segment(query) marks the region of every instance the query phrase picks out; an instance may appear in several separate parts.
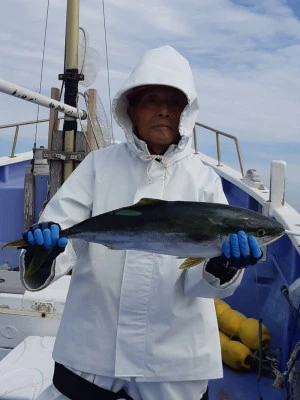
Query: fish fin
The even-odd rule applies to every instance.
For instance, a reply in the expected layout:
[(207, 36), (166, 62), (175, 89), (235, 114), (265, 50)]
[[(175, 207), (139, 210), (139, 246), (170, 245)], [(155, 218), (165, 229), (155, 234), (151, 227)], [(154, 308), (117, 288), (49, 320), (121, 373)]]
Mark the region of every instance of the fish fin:
[(33, 251), (34, 251), (32, 259), (30, 261), (28, 266), (26, 267), (24, 277), (27, 278), (31, 276), (37, 271), (39, 270), (42, 264), (44, 264), (53, 249), (54, 248), (48, 249), (46, 249), (42, 246), (35, 245)]
[(135, 206), (137, 205), (141, 206), (145, 206), (147, 205), (159, 203), (162, 202), (166, 202), (163, 200), (151, 198), (143, 198), (141, 199), (140, 199), (138, 203), (134, 204)]
[(117, 248), (112, 246), (103, 244), (104, 246), (110, 250), (121, 250)]
[(204, 261), (206, 259), (204, 258), (197, 258), (192, 257), (188, 258), (183, 262), (179, 268), (180, 269), (188, 269)]
[(122, 209), (117, 211), (116, 210), (115, 215), (130, 216), (137, 216), (142, 215), (142, 213), (134, 210), (126, 209)]
[(23, 238), (24, 239), (15, 240), (17, 241), (10, 242), (3, 246), (2, 249), (3, 250), (7, 248), (11, 248), (15, 247), (20, 248), (24, 248), (28, 247), (28, 242)]
[(122, 208), (118, 210), (117, 210), (113, 213), (117, 215), (131, 216), (135, 216), (142, 215), (142, 213), (141, 212), (134, 209), (135, 207), (140, 206), (145, 206), (153, 204), (158, 204), (166, 201), (157, 199), (149, 198), (142, 198), (136, 203), (131, 206)]

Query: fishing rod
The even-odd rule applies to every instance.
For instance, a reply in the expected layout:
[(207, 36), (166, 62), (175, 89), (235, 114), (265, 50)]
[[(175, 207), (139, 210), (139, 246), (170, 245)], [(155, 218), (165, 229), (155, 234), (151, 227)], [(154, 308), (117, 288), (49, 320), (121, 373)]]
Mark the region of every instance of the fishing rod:
[(87, 113), (83, 110), (79, 110), (75, 107), (69, 105), (62, 102), (57, 101), (49, 97), (42, 95), (30, 90), (23, 87), (10, 82), (0, 79), (0, 92), (4, 93), (23, 100), (45, 107), (56, 110), (65, 114), (71, 116), (75, 118), (79, 118), (83, 120), (87, 118)]

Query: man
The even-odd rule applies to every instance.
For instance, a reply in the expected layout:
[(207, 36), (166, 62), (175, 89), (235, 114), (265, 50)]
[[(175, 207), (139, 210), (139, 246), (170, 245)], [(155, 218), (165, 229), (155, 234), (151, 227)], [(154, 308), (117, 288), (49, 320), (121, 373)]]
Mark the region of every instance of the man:
[[(101, 245), (71, 239), (66, 246), (66, 239), (58, 239), (59, 227), (49, 223), (49, 229), (40, 224), (27, 232), (28, 241), (57, 249), (57, 258), (46, 262), (32, 277), (24, 279), (24, 266), (30, 261), (30, 250), (22, 254), (21, 278), (28, 290), (40, 290), (72, 268), (73, 272), (69, 291), (53, 354), (56, 365), (54, 383), (38, 399), (106, 399), (131, 398), (135, 400), (194, 400), (207, 399), (207, 380), (223, 377), (218, 330), (213, 299), (230, 296), (241, 281), (243, 273), (239, 269), (226, 267), (222, 257), (208, 260), (185, 272), (178, 269), (182, 261), (170, 256), (136, 251), (112, 251)], [(72, 174), (46, 207), (40, 222), (53, 221), (65, 228), (92, 216), (135, 203), (144, 197), (171, 200), (226, 202), (220, 179), (211, 168), (204, 166), (191, 147), (192, 133), (198, 111), (198, 102), (192, 74), (187, 60), (169, 46), (147, 51), (113, 102), (114, 118), (124, 130), (127, 142), (91, 153)], [(256, 241), (241, 232), (232, 236), (230, 242), (224, 245), (224, 254), (229, 259), (234, 255), (236, 266), (242, 266), (249, 255), (256, 262), (261, 253)]]

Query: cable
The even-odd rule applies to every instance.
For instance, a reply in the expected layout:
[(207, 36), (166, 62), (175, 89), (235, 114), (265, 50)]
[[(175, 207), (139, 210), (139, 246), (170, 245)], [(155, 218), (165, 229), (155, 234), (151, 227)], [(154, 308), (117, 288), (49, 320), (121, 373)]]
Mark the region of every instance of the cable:
[[(39, 88), (39, 95), (41, 92), (43, 76), (44, 64), (45, 52), (47, 33), (48, 24), (49, 8), (50, 0), (48, 0), (47, 4), (46, 17), (45, 28), (43, 46), (42, 60), (41, 69), (40, 79)], [(39, 118), (39, 111), (40, 107), (38, 104), (37, 111), (37, 119), (35, 133), (34, 141), (33, 154), (32, 171), (33, 173), (34, 165), (34, 156), (36, 149), (37, 129), (38, 122)]]
[(106, 54), (106, 63), (107, 71), (108, 83), (109, 99), (110, 111), (111, 127), (113, 142), (114, 140), (113, 128), (112, 117), (112, 110), (111, 99), (110, 80), (109, 68), (108, 55), (107, 34), (106, 31), (106, 22), (105, 11), (104, 0), (102, 0), (103, 15), (104, 27), (105, 42)]

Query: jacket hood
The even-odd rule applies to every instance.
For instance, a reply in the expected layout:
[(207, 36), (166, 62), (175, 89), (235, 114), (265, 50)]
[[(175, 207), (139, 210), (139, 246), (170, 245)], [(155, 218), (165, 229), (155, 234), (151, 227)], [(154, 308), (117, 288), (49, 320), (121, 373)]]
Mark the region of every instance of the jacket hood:
[(191, 69), (188, 61), (173, 48), (168, 45), (147, 51), (142, 57), (128, 79), (123, 85), (114, 98), (112, 107), (115, 120), (121, 127), (124, 130), (127, 141), (132, 148), (141, 156), (148, 153), (146, 144), (134, 135), (132, 123), (127, 113), (128, 104), (127, 95), (130, 90), (136, 87), (155, 84), (174, 87), (182, 91), (187, 97), (188, 103), (181, 115), (179, 126), (179, 132), (181, 139), (177, 146), (173, 145), (167, 150), (166, 154), (179, 153), (191, 146), (191, 141), (193, 130), (199, 110), (197, 94)]

